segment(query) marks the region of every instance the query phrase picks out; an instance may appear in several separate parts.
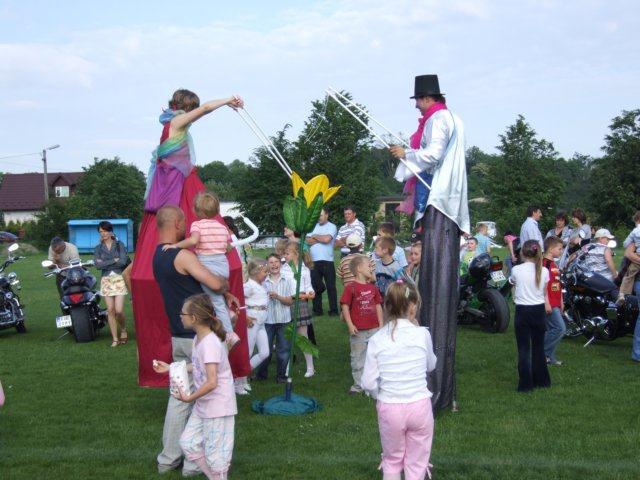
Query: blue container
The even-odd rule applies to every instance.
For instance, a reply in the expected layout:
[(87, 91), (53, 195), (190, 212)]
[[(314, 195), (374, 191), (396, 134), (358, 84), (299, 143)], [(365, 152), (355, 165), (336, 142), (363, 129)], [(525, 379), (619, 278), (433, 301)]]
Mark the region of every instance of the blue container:
[[(92, 253), (100, 241), (100, 236), (98, 230), (98, 226), (102, 219), (96, 220), (71, 220), (67, 222), (69, 233), (69, 242), (77, 246), (80, 253)], [(114, 233), (119, 240), (123, 242), (130, 254), (134, 251), (133, 228), (133, 221), (130, 219), (105, 219), (113, 225)]]

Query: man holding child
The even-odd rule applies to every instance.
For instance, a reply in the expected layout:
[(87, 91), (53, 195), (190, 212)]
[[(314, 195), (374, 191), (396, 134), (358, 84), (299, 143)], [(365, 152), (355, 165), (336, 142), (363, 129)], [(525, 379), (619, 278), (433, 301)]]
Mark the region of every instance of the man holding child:
[[(171, 332), (172, 350), (173, 361), (184, 361), (191, 363), (193, 338), (195, 334), (192, 330), (185, 329), (180, 318), (180, 313), (185, 300), (192, 295), (203, 293), (202, 284), (219, 293), (224, 293), (228, 301), (233, 301), (233, 297), (226, 292), (228, 284), (225, 278), (211, 274), (200, 262), (193, 252), (180, 248), (163, 250), (164, 245), (177, 243), (184, 238), (186, 223), (183, 211), (178, 207), (167, 205), (159, 209), (156, 218), (159, 240), (153, 259), (153, 272), (160, 289)], [(183, 402), (170, 395), (166, 413), (162, 439), (163, 449), (157, 458), (159, 472), (164, 473), (179, 467), (183, 456), (179, 441), (192, 409), (192, 404)], [(185, 458), (183, 468), (183, 476), (194, 475), (198, 473), (197, 465)]]

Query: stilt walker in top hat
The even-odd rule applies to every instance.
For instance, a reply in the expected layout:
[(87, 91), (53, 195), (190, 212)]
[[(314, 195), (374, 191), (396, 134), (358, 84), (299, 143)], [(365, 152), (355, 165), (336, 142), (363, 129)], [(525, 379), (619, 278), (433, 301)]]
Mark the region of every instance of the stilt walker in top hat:
[[(463, 124), (459, 117), (448, 110), (444, 96), (440, 89), (437, 75), (416, 76), (414, 96), (416, 107), (422, 114), (417, 131), (411, 136), (410, 149), (394, 146), (389, 149), (394, 156), (406, 160), (396, 168), (395, 178), (400, 181), (406, 181), (405, 190), (411, 203), (406, 211), (415, 210), (416, 227), (421, 228), (422, 242), (422, 255), (420, 271), (419, 288), (422, 299), (420, 323), (430, 328), (437, 361), (436, 369), (429, 375), (428, 384), (433, 394), (432, 403), (436, 411), (455, 405), (455, 349), (457, 320), (459, 249), (461, 232), (470, 233), (470, 224), (467, 200), (467, 185), (465, 159), (464, 130)], [(431, 185), (430, 190), (416, 179), (417, 173)]]

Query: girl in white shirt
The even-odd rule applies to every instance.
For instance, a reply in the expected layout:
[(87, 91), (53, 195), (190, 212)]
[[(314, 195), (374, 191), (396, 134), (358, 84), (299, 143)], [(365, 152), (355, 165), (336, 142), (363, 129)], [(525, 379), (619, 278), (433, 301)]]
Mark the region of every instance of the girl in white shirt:
[(427, 473), (431, 478), (429, 460), (433, 436), (434, 422), (431, 401), (432, 394), (427, 387), (427, 373), (435, 370), (436, 360), (428, 328), (419, 326), (416, 317), (420, 307), (420, 297), (413, 284), (399, 280), (390, 285), (385, 296), (385, 314), (386, 324), (369, 340), (361, 383), (362, 388), (377, 400), (378, 423), (383, 453), (381, 465), (384, 480), (400, 480), (403, 470), (405, 480), (423, 480)]
[(542, 266), (542, 250), (537, 240), (527, 240), (522, 247), (521, 253), (524, 263), (513, 267), (509, 280), (515, 287), (515, 293), (514, 300), (516, 305), (514, 322), (516, 339), (518, 351), (518, 365), (519, 381), (517, 391), (526, 392), (538, 387), (550, 387), (550, 379), (544, 351), (545, 321), (545, 313), (551, 313), (551, 308), (546, 287), (549, 280), (549, 272), (547, 268)]
[[(309, 338), (308, 328), (312, 323), (312, 312), (308, 304), (308, 300), (315, 298), (315, 292), (311, 283), (311, 276), (309, 267), (314, 265), (308, 252), (304, 252), (301, 273), (299, 312), (297, 327), (297, 334)], [(285, 253), (284, 257), (286, 262), (281, 269), (281, 275), (291, 277), (295, 283), (295, 277), (298, 266), (300, 251), (299, 243), (294, 241), (288, 241), (285, 247)], [(312, 377), (315, 373), (313, 358), (311, 354), (305, 353), (306, 370), (305, 377), (307, 378)], [(291, 316), (294, 318), (295, 303), (291, 307)]]
[[(252, 370), (259, 366), (269, 355), (269, 349), (267, 333), (264, 325), (266, 320), (269, 298), (267, 290), (263, 284), (267, 274), (267, 262), (262, 259), (249, 258), (247, 265), (248, 280), (244, 284), (244, 291), (245, 303), (247, 310), (248, 351)], [(240, 381), (236, 381), (235, 390), (237, 394), (246, 395), (252, 389), (244, 376)], [(255, 346), (257, 349), (256, 353), (252, 356)]]

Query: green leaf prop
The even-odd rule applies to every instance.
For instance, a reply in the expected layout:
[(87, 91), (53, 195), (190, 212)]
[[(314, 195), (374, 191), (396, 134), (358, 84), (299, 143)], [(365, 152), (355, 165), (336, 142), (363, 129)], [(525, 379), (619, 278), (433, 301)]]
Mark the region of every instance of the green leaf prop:
[(307, 215), (306, 202), (298, 197), (297, 198), (285, 197), (283, 204), (283, 213), (286, 226), (290, 229), (296, 232), (300, 232), (306, 223)]
[[(295, 343), (302, 353), (310, 354), (314, 357), (319, 357), (319, 351), (318, 347), (311, 342), (308, 338), (301, 335), (296, 334), (296, 339)], [(291, 321), (287, 326), (285, 330), (286, 336), (290, 342), (293, 342), (294, 329), (294, 325), (295, 321)]]
[(307, 209), (307, 216), (306, 223), (303, 229), (308, 232), (313, 230), (318, 220), (323, 207), (323, 196), (320, 192), (315, 198)]

